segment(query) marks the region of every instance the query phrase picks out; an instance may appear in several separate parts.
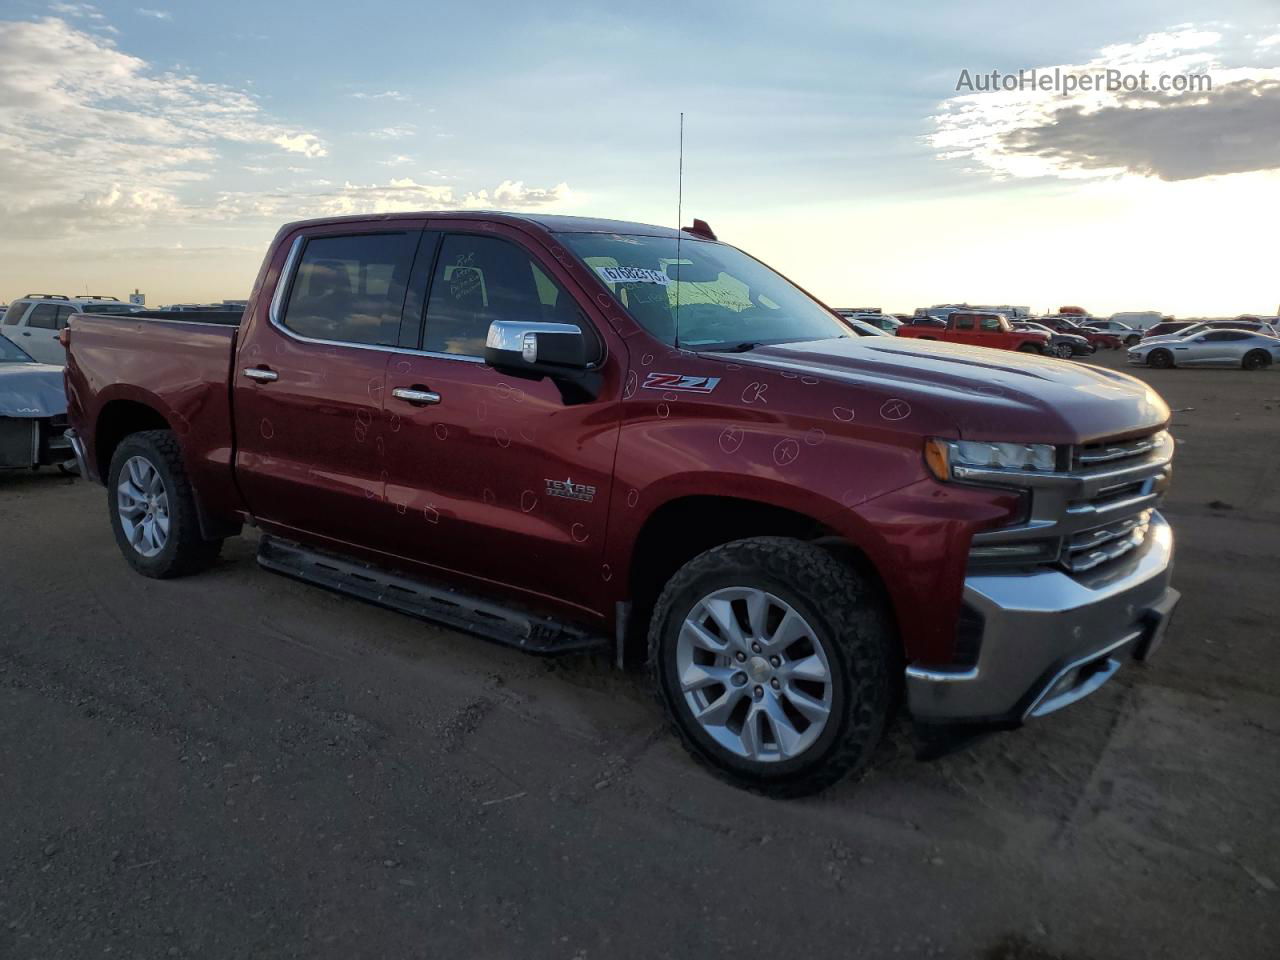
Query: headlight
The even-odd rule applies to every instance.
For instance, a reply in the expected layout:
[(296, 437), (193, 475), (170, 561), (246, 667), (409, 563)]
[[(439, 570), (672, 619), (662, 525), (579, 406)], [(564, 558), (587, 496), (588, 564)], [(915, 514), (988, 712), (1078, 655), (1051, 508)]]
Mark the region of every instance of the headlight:
[(1050, 444), (952, 440), (931, 437), (925, 444), (925, 460), (934, 476), (941, 480), (990, 480), (993, 471), (1010, 473), (1009, 482), (1017, 484), (1017, 473), (1037, 474), (1054, 472), (1058, 462), (1058, 448)]

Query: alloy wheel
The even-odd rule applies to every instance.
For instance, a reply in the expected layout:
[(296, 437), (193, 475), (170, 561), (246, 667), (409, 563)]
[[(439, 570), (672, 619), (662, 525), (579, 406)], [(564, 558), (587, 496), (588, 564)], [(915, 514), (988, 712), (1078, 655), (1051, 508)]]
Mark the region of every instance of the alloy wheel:
[(715, 591), (694, 604), (682, 624), (676, 646), (676, 665), (681, 694), (696, 724), (719, 745), (739, 758), (757, 762), (779, 762), (799, 756), (816, 742), (832, 717), (834, 685), (831, 663), (817, 633), (797, 610), (777, 596), (756, 588), (732, 587)]
[(125, 462), (119, 474), (117, 488), (117, 511), (126, 540), (142, 557), (153, 557), (162, 551), (168, 539), (170, 525), (168, 493), (160, 473), (150, 461), (141, 456), (134, 456)]

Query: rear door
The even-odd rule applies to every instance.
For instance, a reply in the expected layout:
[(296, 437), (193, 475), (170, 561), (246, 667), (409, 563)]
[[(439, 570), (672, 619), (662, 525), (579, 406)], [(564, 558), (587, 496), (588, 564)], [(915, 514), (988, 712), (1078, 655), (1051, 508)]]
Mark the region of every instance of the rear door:
[[(480, 582), (589, 610), (602, 579), (602, 560), (618, 428), (618, 407), (625, 370), (623, 348), (566, 271), (520, 231), (500, 224), (445, 220), (427, 224), (443, 234), (433, 265), (420, 277), (427, 302), (419, 352), (395, 357), (387, 370), (387, 499), (400, 519), (390, 532), (400, 556)], [(595, 348), (604, 383), (597, 400), (570, 404), (552, 380), (522, 380), (499, 373), (482, 362), (488, 324), (495, 320), (553, 321), (580, 325)], [(439, 399), (426, 404), (396, 396), (407, 390), (426, 392)]]
[(17, 330), (18, 336), (12, 338), (34, 359), (40, 362), (62, 366), (66, 364), (65, 351), (57, 339), (59, 315), (61, 311), (64, 327), (66, 317), (70, 315), (71, 308), (51, 302), (36, 303)]
[(422, 234), (423, 221), (331, 224), (303, 230), (277, 252), (281, 274), (272, 303), (259, 302), (239, 345), (232, 373), (237, 446), (237, 479), (252, 513), (263, 525), (279, 533), (321, 537), (351, 546), (384, 549), (390, 511), (384, 500), (388, 443), (392, 436), (384, 411), (385, 369), (400, 343), (401, 319), (412, 266)]

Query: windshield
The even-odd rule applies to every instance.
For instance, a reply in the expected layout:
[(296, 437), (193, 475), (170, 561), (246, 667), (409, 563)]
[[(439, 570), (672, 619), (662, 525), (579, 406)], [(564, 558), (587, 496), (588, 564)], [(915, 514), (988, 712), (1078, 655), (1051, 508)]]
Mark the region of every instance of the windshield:
[(0, 363), (17, 362), (24, 362), (29, 363), (34, 362), (32, 358), (5, 337), (0, 337)]
[(608, 234), (566, 234), (563, 241), (598, 275), (629, 314), (651, 334), (666, 343), (699, 349), (745, 349), (753, 345), (850, 337), (850, 333), (833, 314), (772, 270), (735, 248), (719, 243), (681, 238), (677, 257), (677, 238)]

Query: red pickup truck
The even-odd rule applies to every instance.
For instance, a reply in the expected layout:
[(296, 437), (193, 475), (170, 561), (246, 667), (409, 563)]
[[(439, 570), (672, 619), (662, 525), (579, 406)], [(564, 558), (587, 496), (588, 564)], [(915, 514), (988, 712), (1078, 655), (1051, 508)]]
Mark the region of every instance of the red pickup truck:
[(944, 326), (904, 325), (897, 330), (897, 336), (925, 340), (934, 340), (983, 347), (1043, 354), (1049, 352), (1050, 336), (1036, 332), (1015, 330), (1008, 319), (999, 314), (955, 312), (948, 317)]
[(85, 475), (106, 483), (109, 519), (124, 557), (141, 574), (161, 578), (193, 573), (214, 562), (222, 541), (248, 523), (260, 529), (259, 563), (279, 572), (537, 652), (612, 646), (619, 664), (646, 662), (678, 734), (693, 755), (732, 782), (784, 795), (815, 791), (866, 762), (897, 703), (922, 724), (1018, 726), (1094, 691), (1126, 660), (1150, 655), (1172, 608), (1170, 530), (1156, 509), (1170, 471), (1169, 408), (1139, 380), (1102, 369), (934, 343), (854, 336), (826, 306), (700, 224), (681, 230), (608, 220), (481, 213), (428, 213), (327, 219), (284, 226), (267, 254), (243, 317), (74, 316), (67, 331), (70, 438)]

